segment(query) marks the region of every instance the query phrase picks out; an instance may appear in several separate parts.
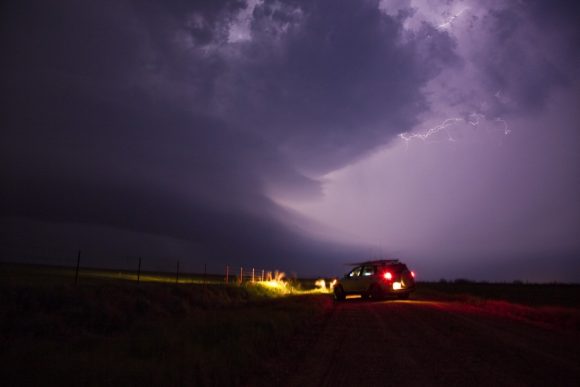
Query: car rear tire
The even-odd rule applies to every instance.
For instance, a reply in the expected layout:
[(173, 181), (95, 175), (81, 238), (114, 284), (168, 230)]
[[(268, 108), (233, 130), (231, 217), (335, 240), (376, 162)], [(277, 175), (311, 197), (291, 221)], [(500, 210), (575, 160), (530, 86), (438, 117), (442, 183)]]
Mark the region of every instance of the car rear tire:
[(334, 297), (334, 299), (337, 301), (344, 301), (346, 297), (343, 289), (341, 286), (338, 286), (334, 288), (334, 293), (333, 291)]

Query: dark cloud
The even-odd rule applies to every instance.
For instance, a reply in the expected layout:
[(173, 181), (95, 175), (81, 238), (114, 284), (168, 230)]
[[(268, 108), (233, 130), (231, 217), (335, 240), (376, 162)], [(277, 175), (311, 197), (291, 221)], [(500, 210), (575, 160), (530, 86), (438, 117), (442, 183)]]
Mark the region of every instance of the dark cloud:
[[(109, 247), (139, 245), (137, 234), (161, 253), (165, 245), (176, 245), (181, 254), (220, 261), (237, 260), (312, 268), (311, 260), (357, 254), (361, 247), (344, 247), (338, 234), (280, 205), (281, 201), (325, 196), (321, 175), (358, 161), (391, 141), (397, 134), (412, 129), (442, 105), (450, 105), (466, 117), (472, 108), (487, 103), (484, 113), (490, 118), (538, 113), (553, 100), (552, 95), (573, 83), (577, 62), (578, 28), (562, 6), (549, 6), (541, 2), (490, 8), (472, 8), (465, 39), (422, 16), (422, 8), (403, 3), (396, 12), (388, 12), (379, 1), (186, 1), (109, 1), (87, 4), (67, 0), (48, 5), (40, 0), (3, 4), (0, 29), (0, 60), (1, 172), (0, 213), (3, 230), (18, 229), (71, 244), (68, 234), (93, 246), (113, 240)], [(557, 196), (557, 189), (544, 191), (537, 186), (523, 184), (520, 190), (505, 188), (505, 196), (536, 187), (535, 201), (544, 192)], [(486, 220), (486, 205), (471, 211)], [(1, 242), (27, 244), (21, 236)], [(531, 174), (524, 164), (517, 164), (523, 174)], [(552, 186), (568, 187), (556, 178)], [(47, 233), (50, 224), (60, 231)]]
[[(550, 95), (557, 90), (568, 87), (575, 79), (580, 58), (577, 48), (580, 41), (580, 28), (570, 15), (577, 14), (577, 5), (529, 1), (490, 9), (478, 17), (473, 17), (472, 23), (477, 23), (479, 28), (473, 29), (477, 50), (470, 59), (480, 70), (481, 77), (479, 81), (487, 91), (493, 106), (489, 108), (490, 113), (497, 115), (514, 114), (533, 114), (545, 106)], [(503, 100), (493, 99), (494, 96), (506, 96)]]
[[(386, 15), (377, 8), (377, 3), (372, 1), (344, 2), (338, 6), (332, 1), (303, 2), (305, 3), (268, 1), (254, 10), (253, 41), (243, 45), (238, 65), (232, 70), (226, 87), (230, 90), (232, 83), (237, 86), (222, 102), (238, 123), (273, 142), (292, 162), (305, 170), (318, 172), (331, 170), (343, 165), (375, 148), (414, 123), (416, 115), (426, 107), (420, 89), (437, 71), (439, 65), (452, 63), (456, 59), (452, 51), (453, 43), (447, 36), (432, 29), (406, 39), (401, 34), (401, 20)], [(432, 40), (422, 39), (430, 32)]]
[[(580, 131), (577, 107), (580, 95), (578, 79), (578, 25), (572, 21), (575, 8), (562, 3), (528, 2), (513, 3), (465, 1), (430, 1), (415, 0), (407, 2), (382, 2), (386, 12), (393, 15), (405, 14), (403, 21), (404, 36), (428, 36), (435, 30), (455, 43), (451, 53), (460, 59), (446, 63), (421, 92), (430, 109), (419, 114), (419, 124), (399, 141), (348, 167), (331, 173), (324, 188), (325, 197), (318, 201), (293, 203), (295, 208), (407, 260), (432, 279), (442, 276), (467, 276), (478, 279), (522, 278), (533, 280), (578, 280), (580, 245), (577, 236), (580, 232), (580, 182), (578, 178)], [(437, 44), (415, 50), (414, 56), (427, 64)], [(417, 47), (430, 39), (415, 39)]]
[[(79, 224), (95, 224), (158, 235), (167, 235), (195, 243), (202, 255), (220, 257), (240, 254), (264, 261), (265, 257), (329, 255), (335, 248), (304, 235), (299, 216), (282, 209), (267, 196), (268, 192), (296, 196), (320, 194), (320, 183), (303, 175), (300, 170), (321, 171), (345, 164), (371, 150), (411, 123), (424, 106), (419, 88), (432, 76), (415, 56), (417, 45), (400, 37), (401, 21), (382, 14), (374, 2), (315, 3), (265, 2), (254, 9), (250, 26), (251, 39), (236, 43), (229, 42), (229, 29), (247, 5), (237, 1), (209, 2), (104, 2), (90, 5), (69, 1), (48, 5), (42, 2), (24, 2), (4, 8), (2, 28), (2, 172), (5, 188), (1, 194), (2, 216)], [(438, 44), (448, 51), (453, 44), (440, 35)]]
[(509, 9), (490, 13), (483, 22), (489, 30), (490, 39), (487, 43), (487, 49), (481, 52), (480, 64), (484, 67), (483, 72), (487, 77), (484, 81), (490, 93), (504, 92), (509, 94), (517, 104), (510, 109), (511, 111), (515, 107), (524, 111), (538, 108), (544, 105), (546, 99), (553, 87), (565, 85), (567, 75), (564, 68), (559, 68), (559, 63), (554, 63), (554, 59), (561, 59), (550, 57), (542, 48), (531, 49), (537, 42), (531, 41), (534, 37), (536, 30), (531, 31), (527, 29), (528, 25), (522, 20), (524, 15), (514, 10)]

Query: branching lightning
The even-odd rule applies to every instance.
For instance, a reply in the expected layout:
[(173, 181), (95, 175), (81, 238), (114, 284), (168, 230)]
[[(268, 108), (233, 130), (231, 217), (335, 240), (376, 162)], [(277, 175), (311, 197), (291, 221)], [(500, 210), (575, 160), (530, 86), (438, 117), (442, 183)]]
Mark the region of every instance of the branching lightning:
[(498, 122), (502, 123), (504, 127), (503, 132), (504, 130), (504, 135), (508, 136), (511, 132), (511, 128), (510, 130), (506, 121), (500, 118), (496, 118), (495, 121)]
[[(475, 128), (479, 127), (483, 120), (488, 120), (484, 114), (475, 112), (469, 114), (466, 118), (458, 117), (447, 118), (439, 124), (423, 132), (415, 133), (404, 132), (397, 135), (408, 145), (414, 139), (426, 141), (440, 133), (444, 133), (447, 141), (456, 142), (457, 140), (451, 133), (450, 129), (461, 123), (468, 124)], [(501, 130), (503, 136), (508, 136), (511, 132), (507, 122), (501, 118), (496, 118), (492, 121), (502, 124), (502, 129), (485, 127), (488, 133), (494, 131)]]
[(449, 28), (455, 20), (465, 12), (468, 8), (464, 8), (457, 13), (448, 18), (444, 23), (438, 25), (437, 28), (438, 29), (440, 30)]
[(426, 132), (422, 133), (409, 134), (408, 132), (400, 133), (399, 136), (401, 138), (405, 141), (408, 142), (414, 139), (419, 139), (425, 141), (430, 137), (440, 132), (444, 131), (447, 135), (449, 141), (455, 141), (447, 129), (451, 126), (455, 125), (458, 122), (462, 122), (465, 120), (461, 118), (448, 118), (440, 124), (434, 127), (427, 130)]

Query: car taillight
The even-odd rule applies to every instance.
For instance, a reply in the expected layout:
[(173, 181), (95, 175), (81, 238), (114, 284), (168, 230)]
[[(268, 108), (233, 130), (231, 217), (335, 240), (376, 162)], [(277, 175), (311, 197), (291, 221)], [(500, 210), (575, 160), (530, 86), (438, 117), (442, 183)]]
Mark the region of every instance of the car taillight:
[(415, 278), (415, 274), (412, 270), (411, 272), (411, 276), (414, 278)]
[(385, 279), (390, 280), (392, 279), (392, 274), (389, 272), (385, 272), (383, 275)]

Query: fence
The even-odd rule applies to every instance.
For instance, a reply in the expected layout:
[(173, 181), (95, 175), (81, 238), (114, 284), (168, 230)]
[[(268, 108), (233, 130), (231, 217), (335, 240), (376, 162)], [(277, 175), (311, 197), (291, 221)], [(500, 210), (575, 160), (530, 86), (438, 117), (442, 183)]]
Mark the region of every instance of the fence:
[[(279, 271), (275, 271), (257, 270), (254, 268), (248, 269), (244, 269), (244, 267), (240, 267), (237, 278), (237, 283), (243, 283), (245, 279), (245, 281), (254, 283), (255, 282), (267, 282), (276, 280), (280, 280), (283, 274)], [(226, 265), (226, 284), (229, 281), (228, 276), (230, 268)]]
[(87, 279), (95, 278), (119, 279), (139, 282), (160, 282), (182, 284), (192, 283), (211, 284), (242, 284), (248, 282), (260, 282), (281, 279), (281, 272), (246, 266), (210, 263), (210, 265), (196, 261), (172, 257), (168, 258), (156, 257), (133, 256), (129, 255), (124, 256), (98, 253), (94, 251), (79, 250), (75, 251), (30, 247), (25, 250), (0, 246), (0, 262), (9, 276), (11, 264), (30, 264), (62, 269), (60, 274), (67, 273), (67, 277), (72, 275), (75, 284)]

